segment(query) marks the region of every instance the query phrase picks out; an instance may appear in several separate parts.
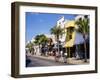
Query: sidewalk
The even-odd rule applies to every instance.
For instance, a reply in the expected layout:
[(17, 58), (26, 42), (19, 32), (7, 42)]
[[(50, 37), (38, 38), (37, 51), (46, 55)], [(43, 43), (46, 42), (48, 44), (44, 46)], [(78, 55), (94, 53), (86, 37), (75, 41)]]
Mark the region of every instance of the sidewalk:
[[(80, 64), (89, 64), (89, 60), (86, 61), (88, 62), (84, 62), (84, 58), (83, 60), (78, 60), (73, 57), (74, 58), (67, 58), (67, 63), (65, 64), (77, 64), (75, 65)], [(43, 59), (48, 60), (50, 60), (55, 61), (55, 60), (54, 56), (44, 56), (36, 55), (32, 55), (32, 56)], [(59, 60), (59, 62), (63, 62), (63, 58), (61, 57)]]

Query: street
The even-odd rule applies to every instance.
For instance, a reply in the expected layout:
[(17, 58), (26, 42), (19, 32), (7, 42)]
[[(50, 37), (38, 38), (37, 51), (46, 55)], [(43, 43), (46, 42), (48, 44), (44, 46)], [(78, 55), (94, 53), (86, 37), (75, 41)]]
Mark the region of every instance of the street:
[(46, 66), (56, 66), (67, 65), (67, 63), (57, 62), (56, 62), (52, 60), (43, 59), (41, 58), (30, 55), (30, 57), (28, 54), (26, 60), (27, 60), (26, 63), (27, 64), (26, 67), (33, 67)]

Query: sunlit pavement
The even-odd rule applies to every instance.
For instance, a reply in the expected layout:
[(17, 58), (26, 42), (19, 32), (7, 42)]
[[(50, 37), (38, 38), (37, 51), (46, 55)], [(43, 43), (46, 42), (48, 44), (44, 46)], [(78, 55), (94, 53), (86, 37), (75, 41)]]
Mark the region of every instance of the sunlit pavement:
[(89, 58), (86, 63), (85, 61), (84, 63), (84, 60), (78, 60), (74, 58), (67, 58), (67, 63), (64, 63), (63, 58), (64, 57), (59, 58), (59, 60), (60, 61), (56, 62), (54, 56), (45, 56), (35, 55), (27, 54), (27, 59), (31, 60), (30, 61), (28, 65), (27, 66), (27, 67), (40, 66), (52, 66), (65, 65), (73, 65), (77, 64), (75, 65), (82, 64), (89, 64)]
[(37, 67), (42, 66), (54, 66), (67, 65), (67, 64), (61, 62), (57, 62), (49, 58), (50, 59), (42, 58), (44, 57), (40, 58), (42, 57), (32, 56), (31, 55), (29, 56), (28, 54), (27, 59), (31, 60), (30, 61), (27, 65), (27, 67), (35, 67), (39, 66)]

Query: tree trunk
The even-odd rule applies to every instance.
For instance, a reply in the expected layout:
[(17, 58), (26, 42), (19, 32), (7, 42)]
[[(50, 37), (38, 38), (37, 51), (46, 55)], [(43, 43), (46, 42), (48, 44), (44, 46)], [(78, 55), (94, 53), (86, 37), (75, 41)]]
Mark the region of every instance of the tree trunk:
[(58, 53), (60, 54), (59, 44), (59, 40), (57, 41), (58, 49)]
[(41, 49), (40, 44), (39, 42), (39, 53), (41, 53)]
[(86, 43), (86, 39), (84, 37), (84, 46), (85, 54), (85, 58), (84, 62), (87, 62), (87, 50)]
[(57, 40), (58, 52), (60, 55), (59, 43), (59, 36), (57, 36)]

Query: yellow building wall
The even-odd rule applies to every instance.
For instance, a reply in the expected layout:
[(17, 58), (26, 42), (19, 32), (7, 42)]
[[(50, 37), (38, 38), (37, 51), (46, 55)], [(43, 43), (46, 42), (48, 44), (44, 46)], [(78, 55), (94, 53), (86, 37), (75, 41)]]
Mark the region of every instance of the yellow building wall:
[[(75, 39), (76, 33), (75, 29), (72, 33), (72, 39), (68, 40), (70, 41), (65, 41), (65, 43), (64, 47), (73, 47)], [(65, 23), (65, 29), (72, 27), (77, 28), (76, 24), (75, 26), (75, 21), (74, 20), (70, 20), (72, 21), (67, 21), (69, 22)], [(66, 36), (67, 38), (67, 35)]]
[(70, 40), (65, 42), (65, 47), (73, 47), (75, 39), (76, 34), (75, 30), (72, 34), (72, 39), (70, 39)]

